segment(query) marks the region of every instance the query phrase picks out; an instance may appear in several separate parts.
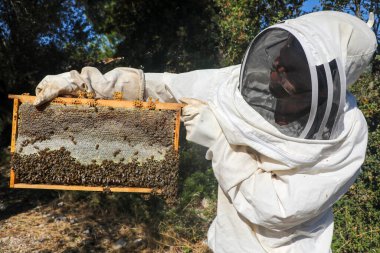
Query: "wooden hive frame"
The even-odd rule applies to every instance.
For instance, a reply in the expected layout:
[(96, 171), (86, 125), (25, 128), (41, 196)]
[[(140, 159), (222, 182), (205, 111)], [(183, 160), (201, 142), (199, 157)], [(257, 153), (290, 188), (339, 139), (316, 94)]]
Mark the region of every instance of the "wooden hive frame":
[[(82, 98), (70, 98), (60, 97), (51, 101), (52, 104), (75, 105), (80, 105), (99, 106), (119, 108), (139, 108), (153, 110), (174, 110), (176, 113), (174, 135), (174, 148), (175, 152), (178, 152), (179, 146), (179, 139), (180, 119), (182, 104), (176, 103), (163, 103), (150, 99), (146, 102), (141, 101), (113, 100), (94, 99)], [(62, 190), (83, 191), (97, 191), (139, 193), (151, 193), (155, 190), (155, 193), (161, 193), (161, 189), (131, 187), (113, 187), (91, 186), (67, 185), (35, 184), (19, 183), (18, 184), (14, 169), (11, 167), (10, 174), (10, 179), (9, 188), (37, 189)], [(11, 135), (11, 155), (15, 154), (16, 148), (17, 133), (18, 123), (18, 117), (19, 105), (22, 103), (33, 103), (36, 97), (28, 95), (9, 95), (8, 98), (13, 100), (12, 134)]]

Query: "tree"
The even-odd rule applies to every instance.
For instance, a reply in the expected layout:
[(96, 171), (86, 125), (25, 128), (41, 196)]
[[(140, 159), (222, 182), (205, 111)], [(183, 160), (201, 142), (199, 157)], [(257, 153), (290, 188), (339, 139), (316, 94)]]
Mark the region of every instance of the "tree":
[(198, 0), (172, 1), (168, 0), (158, 1), (134, 1), (108, 0), (104, 1), (94, 0), (83, 0), (86, 6), (87, 13), (98, 33), (106, 34), (111, 41), (117, 44), (116, 56), (124, 57), (126, 64), (135, 67), (143, 66), (146, 71), (170, 71), (181, 72), (196, 69), (217, 67), (239, 63), (248, 44), (258, 32), (268, 25), (283, 19), (298, 16), (301, 12), (302, 0), (286, 1), (266, 1), (248, 0), (242, 1), (220, 0)]
[[(0, 133), (6, 128), (6, 135), (10, 137), (10, 102), (7, 98), (8, 93), (18, 93), (31, 92), (37, 83), (47, 74), (60, 73), (72, 68), (81, 67), (87, 63), (102, 57), (105, 52), (100, 47), (102, 37), (94, 33), (86, 19), (83, 7), (72, 0), (34, 0), (30, 1), (22, 0), (15, 1), (11, 0), (0, 0), (0, 84)], [(10, 138), (1, 138), (1, 146), (8, 144)]]
[(226, 65), (237, 64), (241, 62), (243, 55), (251, 40), (263, 29), (282, 20), (299, 16), (302, 13), (301, 8), (303, 4), (304, 0), (286, 1), (267, 1), (247, 0), (243, 1), (217, 0), (215, 2), (219, 10), (217, 18), (217, 25), (220, 31), (220, 36), (218, 39), (218, 46), (222, 55), (221, 65)]
[(99, 33), (106, 34), (110, 41), (116, 45), (115, 57), (124, 57), (126, 66), (141, 67), (146, 71), (154, 72), (171, 71), (186, 71), (196, 68), (208, 68), (216, 66), (218, 53), (216, 41), (218, 35), (214, 20), (216, 14), (212, 0), (198, 0), (172, 1), (168, 0), (136, 1), (106, 0), (108, 1), (86, 0), (85, 3), (87, 14), (93, 23), (95, 30)]

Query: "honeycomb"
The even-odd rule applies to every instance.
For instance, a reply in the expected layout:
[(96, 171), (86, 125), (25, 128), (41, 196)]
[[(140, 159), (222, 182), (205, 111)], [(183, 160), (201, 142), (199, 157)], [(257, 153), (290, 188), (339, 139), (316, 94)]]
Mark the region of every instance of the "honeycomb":
[(36, 109), (31, 103), (21, 103), (18, 110), (17, 135), (14, 153), (12, 159), (12, 165), (17, 183), (63, 185), (97, 186), (110, 187), (133, 187), (152, 188), (160, 191), (169, 202), (175, 198), (177, 192), (178, 170), (178, 154), (174, 148), (174, 133), (177, 115), (175, 110), (149, 110), (141, 108), (122, 108), (99, 106), (60, 104), (51, 104), (42, 110)]

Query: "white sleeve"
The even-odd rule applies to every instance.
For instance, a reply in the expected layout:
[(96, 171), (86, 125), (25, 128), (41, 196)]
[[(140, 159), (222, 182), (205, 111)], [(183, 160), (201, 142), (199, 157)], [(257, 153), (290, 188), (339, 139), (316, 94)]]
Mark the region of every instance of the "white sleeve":
[[(41, 92), (49, 93), (46, 100), (51, 99), (60, 95), (72, 95), (78, 90), (82, 90), (95, 93), (97, 98), (112, 98), (115, 92), (123, 92), (123, 98), (129, 100), (153, 98), (157, 98), (162, 102), (178, 102), (181, 97), (195, 98), (206, 101), (212, 89), (218, 86), (220, 83), (231, 75), (231, 71), (240, 67), (239, 65), (220, 69), (214, 69), (198, 70), (179, 74), (165, 73), (145, 73), (141, 70), (132, 68), (120, 67), (103, 74), (97, 68), (91, 67), (84, 67), (80, 73), (75, 70), (58, 75), (50, 75), (45, 77), (36, 88), (36, 96)], [(49, 91), (54, 88), (54, 92)]]
[(190, 103), (192, 99), (197, 99), (204, 102), (208, 100), (211, 91), (223, 82), (230, 78), (233, 72), (240, 71), (240, 65), (219, 69), (214, 69), (198, 70), (180, 74), (164, 73), (145, 73), (146, 86), (145, 97), (157, 98), (163, 102), (179, 102), (183, 98), (191, 98), (188, 105), (183, 109), (185, 113), (182, 118), (187, 131), (186, 139), (190, 141), (206, 147), (210, 147), (222, 132), (218, 122), (207, 104), (203, 105), (197, 105)]
[(231, 188), (228, 192), (237, 211), (252, 223), (275, 230), (285, 230), (294, 227), (319, 215), (333, 205), (349, 188), (353, 184), (359, 173), (359, 170), (352, 170), (345, 169), (339, 171), (317, 174), (289, 174), (280, 176), (259, 170), (233, 188)]
[(329, 208), (349, 189), (359, 174), (361, 166), (364, 160), (367, 141), (366, 121), (361, 115), (352, 131), (352, 138), (342, 142), (338, 150), (332, 151), (330, 155), (321, 160), (318, 164), (305, 164), (304, 168), (290, 168), (286, 170), (268, 170), (268, 163), (274, 166), (284, 166), (258, 154), (245, 146), (231, 146), (222, 135), (209, 150), (207, 156), (211, 158), (215, 175), (221, 187), (239, 214), (250, 222), (274, 230), (280, 230), (289, 229), (315, 217)]
[(184, 97), (189, 98), (193, 98), (206, 101), (210, 95), (211, 91), (232, 75), (232, 72), (241, 70), (239, 65), (218, 69), (213, 69), (197, 70), (178, 74), (168, 73), (145, 73), (146, 86), (145, 97), (150, 97), (157, 98), (164, 102), (170, 102), (177, 101)]
[(177, 102), (177, 101), (172, 93), (164, 81), (164, 77), (165, 73), (145, 73), (145, 96), (144, 94), (145, 99), (148, 99), (149, 97), (157, 99), (161, 102), (166, 102), (168, 103), (173, 102)]
[(205, 102), (195, 99), (188, 98), (184, 98), (180, 101), (187, 104), (182, 110), (182, 120), (186, 129), (186, 139), (190, 141), (209, 148), (222, 133), (221, 128), (213, 113)]
[(123, 94), (123, 98), (129, 100), (143, 99), (143, 96), (145, 87), (144, 74), (142, 70), (138, 69), (123, 67), (119, 67), (112, 70), (108, 72), (103, 75), (97, 68), (91, 67), (84, 67), (80, 74), (76, 71), (71, 71), (73, 78), (76, 83), (83, 83), (87, 85), (87, 90), (90, 91), (95, 92), (97, 98), (112, 98), (115, 91), (116, 92), (120, 92)]

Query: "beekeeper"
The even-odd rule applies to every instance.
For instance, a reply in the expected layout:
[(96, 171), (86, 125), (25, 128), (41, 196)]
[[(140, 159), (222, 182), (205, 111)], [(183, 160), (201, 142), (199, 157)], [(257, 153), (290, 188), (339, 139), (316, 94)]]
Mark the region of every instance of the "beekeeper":
[(144, 73), (140, 70), (128, 68), (118, 68), (104, 75), (94, 68), (84, 68), (80, 74), (74, 71), (55, 76), (47, 76), (36, 88), (37, 98), (34, 104), (39, 105), (59, 95), (73, 94), (78, 90), (95, 92), (97, 97), (110, 97), (114, 91), (122, 91), (126, 99), (145, 99), (149, 96), (158, 98), (164, 102), (181, 101), (186, 104), (182, 116), (189, 140), (208, 147), (206, 158), (211, 160), (215, 175), (219, 184), (217, 214), (208, 232), (208, 244), (214, 252), (329, 252), (333, 233), (333, 218), (332, 205), (346, 192), (356, 179), (364, 159), (367, 142), (367, 127), (364, 117), (357, 107), (355, 99), (347, 90), (348, 86), (355, 82), (368, 65), (377, 46), (375, 35), (366, 23), (348, 14), (330, 11), (312, 13), (271, 26), (260, 33), (250, 44), (241, 65), (220, 69), (195, 71), (181, 74), (159, 73)]

